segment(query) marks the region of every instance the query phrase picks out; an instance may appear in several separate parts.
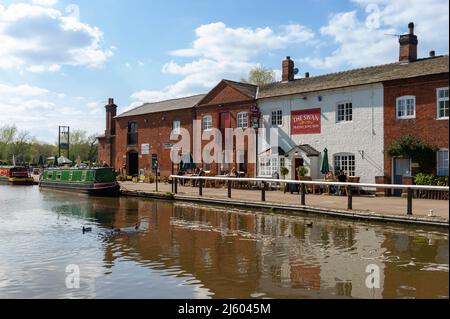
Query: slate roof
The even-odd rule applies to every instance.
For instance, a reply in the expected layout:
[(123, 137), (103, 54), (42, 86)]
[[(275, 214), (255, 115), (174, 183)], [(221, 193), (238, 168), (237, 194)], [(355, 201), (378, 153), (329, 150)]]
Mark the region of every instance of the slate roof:
[(449, 73), (449, 55), (427, 58), (408, 63), (400, 62), (370, 67), (357, 69), (307, 78), (298, 79), (290, 82), (278, 82), (259, 87), (258, 99), (294, 94), (299, 94), (337, 88), (376, 83), (393, 80), (411, 78), (420, 76), (444, 73)]
[(253, 99), (255, 99), (257, 94), (258, 88), (258, 86), (251, 84), (240, 82), (233, 81), (229, 80), (223, 80), (223, 82), (224, 82), (238, 90), (248, 96)]
[(123, 113), (117, 116), (116, 118), (121, 118), (125, 117), (141, 115), (153, 113), (173, 111), (174, 110), (186, 109), (191, 108), (197, 105), (197, 104), (207, 95), (203, 94), (198, 95), (176, 99), (169, 100), (152, 103), (146, 103), (131, 110)]
[(304, 145), (300, 145), (296, 146), (285, 154), (288, 155), (293, 152), (297, 149), (299, 149), (304, 152), (307, 156), (311, 157), (312, 156), (319, 156), (320, 154), (320, 152), (315, 149), (311, 146), (307, 144), (302, 144)]

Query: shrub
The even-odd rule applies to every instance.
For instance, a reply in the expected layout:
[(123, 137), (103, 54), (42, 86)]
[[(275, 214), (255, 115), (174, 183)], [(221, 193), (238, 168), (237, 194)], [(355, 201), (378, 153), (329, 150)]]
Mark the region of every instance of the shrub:
[(306, 176), (309, 172), (309, 171), (306, 167), (302, 166), (301, 166), (297, 168), (297, 172), (300, 177), (302, 177)]
[(418, 173), (415, 177), (415, 183), (416, 185), (429, 186), (449, 186), (449, 177), (439, 177), (432, 174), (430, 174)]
[(387, 152), (390, 157), (404, 157), (411, 158), (413, 161), (418, 163), (422, 167), (426, 166), (434, 161), (435, 161), (435, 153), (437, 152), (438, 148), (432, 145), (430, 145), (413, 136), (403, 136), (391, 144), (388, 149)]
[(289, 174), (289, 169), (285, 168), (287, 167), (283, 167), (280, 169), (280, 173), (283, 178)]

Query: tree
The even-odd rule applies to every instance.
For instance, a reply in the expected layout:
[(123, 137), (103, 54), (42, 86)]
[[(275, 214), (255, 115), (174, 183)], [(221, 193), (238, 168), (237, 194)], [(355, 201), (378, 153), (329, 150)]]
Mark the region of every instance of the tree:
[(249, 73), (248, 79), (242, 79), (241, 81), (245, 83), (253, 84), (254, 85), (261, 86), (272, 83), (276, 81), (275, 74), (275, 72), (269, 69), (267, 69), (261, 66), (256, 66), (258, 67), (253, 68)]

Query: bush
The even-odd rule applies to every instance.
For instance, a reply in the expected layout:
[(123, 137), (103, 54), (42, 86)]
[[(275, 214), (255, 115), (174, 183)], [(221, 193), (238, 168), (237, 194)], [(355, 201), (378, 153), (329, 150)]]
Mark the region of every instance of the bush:
[(449, 186), (449, 179), (446, 175), (446, 177), (439, 177), (432, 174), (430, 174), (418, 173), (415, 177), (415, 183), (416, 185), (429, 186)]
[(303, 177), (306, 176), (309, 172), (309, 171), (306, 167), (302, 166), (301, 166), (297, 168), (297, 172), (299, 176)]
[(419, 163), (420, 167), (426, 167), (428, 163), (432, 163), (435, 159), (438, 148), (432, 145), (430, 145), (413, 136), (403, 136), (391, 144), (388, 149), (387, 152), (390, 157), (402, 157), (411, 158), (415, 162)]
[(287, 167), (283, 167), (280, 169), (280, 173), (283, 178), (289, 174), (289, 169), (285, 168)]

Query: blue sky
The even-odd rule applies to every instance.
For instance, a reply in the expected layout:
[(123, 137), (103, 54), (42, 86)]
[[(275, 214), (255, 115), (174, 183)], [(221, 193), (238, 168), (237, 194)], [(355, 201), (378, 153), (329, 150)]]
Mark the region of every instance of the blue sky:
[(429, 50), (434, 49), (440, 54), (448, 54), (448, 2), (443, 0), (364, 0), (248, 1), (155, 1), (133, 0), (129, 1), (85, 0), (78, 1), (46, 0), (14, 1), (0, 0), (0, 106), (3, 112), (0, 125), (15, 123), (20, 129), (27, 130), (39, 140), (54, 142), (58, 125), (69, 125), (95, 134), (104, 131), (104, 105), (109, 97), (114, 97), (121, 111), (141, 103), (206, 92), (222, 78), (238, 80), (246, 75), (251, 68), (258, 64), (274, 70), (279, 76), (282, 58), (290, 54), (302, 74), (307, 71), (314, 75), (347, 69), (385, 63), (395, 62), (398, 57), (398, 45), (396, 37), (384, 35), (406, 33), (408, 22), (414, 21), (419, 39), (420, 56), (426, 56)]

